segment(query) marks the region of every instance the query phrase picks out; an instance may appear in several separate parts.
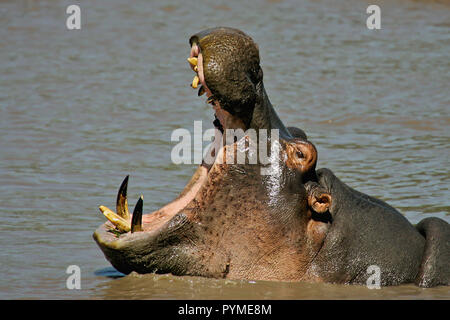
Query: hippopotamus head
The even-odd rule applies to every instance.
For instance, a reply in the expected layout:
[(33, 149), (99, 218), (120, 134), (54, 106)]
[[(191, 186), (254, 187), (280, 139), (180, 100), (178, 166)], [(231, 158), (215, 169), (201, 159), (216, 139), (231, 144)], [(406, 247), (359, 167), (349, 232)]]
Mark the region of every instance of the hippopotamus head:
[(287, 280), (301, 280), (346, 283), (365, 283), (367, 279), (366, 269), (374, 266), (382, 272), (381, 284), (386, 285), (414, 281), (423, 287), (450, 283), (450, 227), (445, 221), (435, 218), (424, 219), (415, 229), (403, 215), (384, 202), (361, 193), (344, 184), (328, 169), (316, 169), (317, 151), (304, 132), (297, 128), (284, 126), (271, 104), (264, 88), (258, 48), (251, 38), (239, 30), (228, 28), (214, 28), (197, 33), (190, 38), (189, 63), (195, 74), (191, 87), (198, 89), (198, 96), (205, 94), (215, 113), (216, 140), (186, 187), (175, 200), (153, 213), (142, 215), (143, 199), (139, 199), (131, 216), (128, 211), (127, 202), (128, 176), (119, 189), (115, 212), (103, 206), (99, 208), (109, 221), (98, 228), (93, 237), (107, 258), (115, 268), (124, 273), (135, 271), (142, 273), (152, 272), (238, 279)]
[(200, 94), (204, 89), (220, 105), (222, 109), (242, 122), (242, 125), (249, 127), (252, 117), (255, 104), (260, 103), (258, 100), (258, 93), (261, 89), (263, 77), (263, 73), (260, 66), (259, 51), (257, 46), (252, 39), (241, 31), (236, 29), (226, 28), (216, 28), (206, 30), (190, 37), (191, 51), (190, 57), (198, 57), (199, 77), (202, 84), (199, 90)]
[[(176, 200), (155, 212), (142, 216), (142, 198), (138, 202), (132, 216), (128, 213), (126, 197), (128, 178), (122, 183), (117, 200), (117, 214), (104, 207), (100, 208), (110, 221), (101, 226), (94, 234), (95, 239), (112, 265), (124, 273), (135, 271), (142, 273), (153, 272), (219, 277), (258, 279), (299, 279), (305, 275), (305, 266), (316, 251), (330, 218), (325, 212), (331, 201), (329, 194), (309, 191), (308, 181), (314, 181), (317, 156), (316, 149), (299, 128), (286, 129), (271, 106), (263, 87), (263, 75), (259, 63), (258, 47), (249, 36), (238, 30), (227, 28), (215, 28), (198, 33), (190, 38), (190, 65), (196, 74), (192, 86), (196, 89), (200, 84), (199, 95), (205, 93), (215, 111), (216, 119), (214, 123), (219, 130), (227, 134), (230, 129), (243, 129), (244, 135), (213, 151), (214, 161), (209, 165), (205, 163), (200, 166), (185, 189)], [(269, 161), (262, 162), (259, 154), (254, 162), (248, 159), (251, 152), (267, 152)], [(237, 161), (243, 153), (247, 158), (242, 164)], [(262, 138), (263, 128), (268, 134)], [(256, 135), (249, 134), (251, 128)]]

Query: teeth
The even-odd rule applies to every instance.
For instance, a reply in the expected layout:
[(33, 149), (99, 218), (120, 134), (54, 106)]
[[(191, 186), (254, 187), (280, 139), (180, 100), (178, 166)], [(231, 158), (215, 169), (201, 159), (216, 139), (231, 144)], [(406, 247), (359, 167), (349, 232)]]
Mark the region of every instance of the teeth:
[(116, 202), (116, 209), (117, 215), (118, 215), (127, 221), (131, 220), (130, 219), (130, 215), (128, 210), (127, 197), (127, 187), (129, 175), (127, 175), (125, 179), (123, 181), (119, 189)]
[(196, 89), (198, 85), (199, 81), (198, 75), (197, 77), (196, 75), (193, 79), (192, 84), (191, 83), (192, 88)]
[(103, 214), (119, 231), (124, 232), (130, 232), (142, 231), (142, 222), (143, 196), (141, 195), (134, 209), (133, 214), (131, 220), (128, 209), (127, 198), (127, 188), (129, 176), (127, 175), (120, 187), (117, 197), (116, 205), (117, 213), (104, 206), (100, 206), (99, 209)]
[(134, 209), (132, 217), (131, 228), (131, 233), (135, 232), (142, 231), (142, 221), (143, 201), (143, 196), (141, 195)]
[(188, 62), (193, 66), (197, 66), (198, 62), (198, 59), (195, 57), (189, 57), (191, 58), (187, 58)]
[(198, 66), (194, 66), (194, 71), (197, 72), (198, 72)]
[(201, 86), (198, 92), (198, 96), (200, 96), (204, 94), (205, 92), (205, 88), (202, 86)]
[(100, 206), (99, 208), (100, 210), (107, 219), (121, 231), (125, 232), (129, 232), (131, 229), (130, 223), (126, 220), (121, 217), (108, 208), (104, 206)]
[(211, 96), (207, 99), (206, 103), (211, 104), (213, 104), (214, 100), (214, 98), (215, 97)]

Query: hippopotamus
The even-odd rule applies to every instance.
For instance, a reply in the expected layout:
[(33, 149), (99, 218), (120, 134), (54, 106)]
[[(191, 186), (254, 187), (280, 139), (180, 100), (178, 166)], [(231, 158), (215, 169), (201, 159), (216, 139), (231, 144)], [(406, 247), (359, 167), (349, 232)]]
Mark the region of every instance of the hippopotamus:
[[(270, 101), (264, 87), (258, 47), (251, 37), (238, 29), (219, 27), (202, 31), (190, 37), (189, 65), (195, 73), (191, 86), (198, 90), (199, 97), (205, 94), (215, 113), (214, 125), (218, 132), (223, 133), (222, 146), (211, 151), (212, 161), (202, 161), (179, 197), (153, 213), (143, 215), (143, 197), (139, 199), (131, 215), (128, 210), (127, 199), (128, 175), (120, 186), (116, 201), (116, 212), (100, 205), (100, 209), (109, 220), (95, 231), (93, 237), (111, 264), (121, 273), (159, 273), (233, 279), (293, 281), (351, 284), (367, 284), (369, 267), (376, 266), (380, 272), (380, 284), (385, 286), (412, 283), (424, 287), (450, 284), (450, 228), (448, 222), (435, 217), (425, 218), (416, 225), (411, 224), (402, 214), (387, 203), (357, 191), (343, 182), (329, 168), (316, 169), (318, 156), (316, 148), (304, 131), (296, 127), (286, 127), (280, 119)], [(249, 144), (261, 146), (262, 142), (247, 134), (248, 130), (268, 131), (265, 148), (270, 150), (270, 163), (259, 161), (237, 163), (231, 156), (250, 151)], [(240, 138), (224, 139), (231, 130), (242, 130), (245, 134)]]

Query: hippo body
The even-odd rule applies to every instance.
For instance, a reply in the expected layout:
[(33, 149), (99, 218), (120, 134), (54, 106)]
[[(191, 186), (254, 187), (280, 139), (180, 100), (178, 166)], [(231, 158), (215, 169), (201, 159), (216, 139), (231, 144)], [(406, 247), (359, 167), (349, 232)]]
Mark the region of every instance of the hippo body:
[[(353, 284), (366, 284), (370, 275), (368, 271), (374, 266), (380, 271), (381, 286), (413, 283), (425, 287), (450, 284), (450, 225), (442, 219), (426, 218), (415, 227), (399, 212), (384, 202), (354, 190), (341, 181), (328, 169), (316, 170), (317, 150), (300, 128), (285, 127), (272, 106), (263, 85), (263, 73), (260, 67), (258, 47), (249, 36), (239, 30), (230, 28), (212, 28), (190, 37), (191, 52), (188, 60), (195, 75), (191, 86), (198, 89), (198, 96), (206, 94), (215, 112), (214, 126), (222, 144), (215, 144), (210, 151), (212, 162), (204, 160), (180, 195), (172, 202), (150, 214), (142, 215), (142, 197), (138, 202), (131, 216), (128, 212), (126, 197), (128, 178), (121, 184), (116, 204), (116, 213), (103, 206), (99, 207), (109, 221), (98, 228), (93, 237), (107, 258), (115, 268), (124, 273), (135, 271), (142, 273), (152, 272), (234, 279), (323, 282)], [(260, 152), (256, 162), (246, 161), (238, 164), (239, 155), (257, 154), (251, 146), (271, 150), (269, 163), (262, 161)], [(251, 132), (269, 132), (265, 146)], [(235, 136), (240, 129), (243, 136)]]
[[(447, 222), (438, 218), (425, 218), (416, 228), (399, 212), (384, 202), (359, 192), (351, 188), (338, 179), (329, 169), (321, 169), (317, 171), (319, 184), (327, 189), (333, 199), (340, 199), (329, 208), (332, 219), (331, 227), (321, 249), (314, 262), (314, 268), (326, 282), (366, 284), (368, 278), (367, 269), (370, 265), (376, 265), (381, 269), (381, 285), (394, 285), (404, 283), (415, 283), (422, 286), (448, 285), (450, 281), (450, 229)], [(434, 258), (433, 267), (425, 268), (423, 264), (430, 259), (430, 255)], [(424, 249), (431, 246), (439, 246), (441, 250), (430, 250), (428, 254)]]

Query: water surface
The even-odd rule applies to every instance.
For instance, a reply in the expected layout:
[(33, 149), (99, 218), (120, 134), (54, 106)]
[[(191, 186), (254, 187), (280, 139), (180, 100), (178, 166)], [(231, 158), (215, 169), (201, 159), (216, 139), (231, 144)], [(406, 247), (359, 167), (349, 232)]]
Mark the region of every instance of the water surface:
[[(186, 62), (189, 35), (208, 27), (222, 25), (239, 28), (251, 35), (259, 45), (266, 88), (273, 104), (286, 124), (302, 127), (319, 150), (318, 167), (327, 167), (352, 187), (386, 201), (399, 209), (413, 224), (430, 215), (450, 221), (449, 171), (450, 115), (450, 5), (444, 1), (371, 1), (382, 6), (382, 30), (370, 31), (366, 27), (368, 1), (235, 1), (218, 1), (215, 6), (199, 0), (188, 6), (182, 1), (97, 1), (78, 1), (82, 11), (82, 30), (67, 31), (65, 10), (71, 1), (0, 1), (0, 210), (2, 221), (0, 228), (0, 299), (96, 299), (111, 298), (168, 299), (187, 298), (292, 299), (391, 298), (450, 299), (449, 288), (422, 289), (411, 285), (370, 290), (365, 287), (258, 281), (234, 281), (160, 275), (132, 275), (121, 277), (111, 268), (92, 238), (92, 233), (105, 220), (97, 209), (100, 204), (113, 207), (118, 186), (126, 174), (130, 174), (129, 197), (134, 200), (142, 193), (145, 198), (144, 211), (150, 212), (176, 197), (195, 169), (194, 165), (175, 165), (170, 162), (171, 132), (178, 127), (193, 130), (193, 121), (200, 120), (212, 128), (212, 111), (189, 86), (192, 76)], [(65, 268), (73, 264), (81, 267), (82, 290), (67, 290)]]

